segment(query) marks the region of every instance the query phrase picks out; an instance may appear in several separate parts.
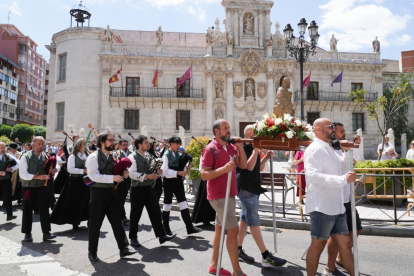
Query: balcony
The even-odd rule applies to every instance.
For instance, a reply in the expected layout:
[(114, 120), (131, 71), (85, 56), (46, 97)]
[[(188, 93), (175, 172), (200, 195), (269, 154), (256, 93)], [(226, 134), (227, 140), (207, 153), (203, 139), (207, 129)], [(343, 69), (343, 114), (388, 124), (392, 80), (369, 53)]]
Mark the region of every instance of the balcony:
[(116, 87), (111, 87), (109, 97), (132, 97), (155, 98), (187, 98), (200, 99), (204, 99), (204, 89), (192, 89), (185, 91), (180, 91), (175, 88), (163, 88), (141, 87), (133, 91), (134, 93), (130, 94), (126, 94), (126, 88)]
[[(305, 101), (338, 101), (349, 102), (353, 101), (349, 98), (347, 96), (349, 92), (333, 92), (319, 91), (315, 93), (311, 93), (306, 91), (304, 91)], [(365, 100), (368, 102), (372, 102), (376, 100), (378, 96), (378, 93), (369, 93), (365, 95)], [(300, 101), (301, 97), (300, 96), (300, 91), (295, 91), (294, 96), (295, 101)]]

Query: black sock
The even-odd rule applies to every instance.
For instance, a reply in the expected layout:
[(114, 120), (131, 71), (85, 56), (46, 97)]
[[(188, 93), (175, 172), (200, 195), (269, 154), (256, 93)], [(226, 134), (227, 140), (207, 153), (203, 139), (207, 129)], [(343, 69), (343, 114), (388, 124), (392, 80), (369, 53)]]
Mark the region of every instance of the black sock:
[(265, 252), (261, 253), (263, 258), (264, 259), (265, 259), (269, 256), (269, 252), (267, 249)]
[(238, 246), (238, 249), (239, 251), (242, 250), (242, 246)]

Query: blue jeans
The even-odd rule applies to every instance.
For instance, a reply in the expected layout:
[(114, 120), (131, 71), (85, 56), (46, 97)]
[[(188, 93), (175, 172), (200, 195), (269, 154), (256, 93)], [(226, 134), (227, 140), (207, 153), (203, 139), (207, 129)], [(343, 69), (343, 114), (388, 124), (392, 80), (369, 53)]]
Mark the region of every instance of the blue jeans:
[(349, 233), (347, 223), (347, 218), (345, 213), (338, 215), (327, 215), (320, 212), (315, 211), (310, 213), (310, 219), (311, 217), (310, 225), (311, 237), (316, 239), (323, 240), (328, 240), (329, 236), (342, 235), (348, 235)]
[(242, 220), (246, 222), (248, 226), (260, 226), (261, 224), (260, 218), (258, 213), (259, 205), (259, 195), (254, 194), (247, 191), (241, 190), (238, 195), (242, 205), (241, 212), (240, 220)]

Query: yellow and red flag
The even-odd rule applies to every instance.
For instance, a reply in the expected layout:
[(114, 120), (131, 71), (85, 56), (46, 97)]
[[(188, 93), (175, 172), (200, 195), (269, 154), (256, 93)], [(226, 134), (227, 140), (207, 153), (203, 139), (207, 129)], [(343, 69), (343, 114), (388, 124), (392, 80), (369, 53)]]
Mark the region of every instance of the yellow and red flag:
[(119, 81), (118, 74), (121, 74), (122, 70), (122, 64), (121, 67), (114, 75), (110, 77), (109, 82), (109, 83), (113, 83), (114, 82)]
[(156, 70), (152, 81), (153, 87), (158, 87), (158, 67)]

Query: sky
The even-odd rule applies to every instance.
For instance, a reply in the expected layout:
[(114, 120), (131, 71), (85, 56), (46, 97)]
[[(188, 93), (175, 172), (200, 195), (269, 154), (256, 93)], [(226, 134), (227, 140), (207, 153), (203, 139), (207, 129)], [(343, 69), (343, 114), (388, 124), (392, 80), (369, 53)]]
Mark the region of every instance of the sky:
[[(297, 24), (303, 16), (309, 22), (315, 20), (319, 27), (320, 39), (317, 45), (329, 51), (329, 40), (333, 33), (338, 40), (338, 52), (372, 52), (372, 42), (376, 36), (381, 43), (381, 58), (399, 60), (401, 51), (414, 50), (414, 0), (299, 0), (281, 1), (275, 0), (271, 13), (272, 33), (275, 33), (275, 22), (279, 22), (282, 32), (285, 25), (290, 23), (295, 30), (294, 34), (298, 37)], [(165, 32), (187, 32), (202, 33), (206, 32), (207, 28), (213, 26), (216, 18), (220, 20), (220, 29), (224, 30), (223, 20), (225, 19), (225, 13), (220, 0), (84, 0), (83, 4), (92, 15), (90, 23), (91, 27), (104, 27), (110, 25), (111, 29), (137, 30), (154, 31), (161, 25)], [(7, 23), (10, 14), (10, 24), (16, 25), (24, 34), (30, 36), (39, 46), (37, 51), (48, 60), (50, 54), (44, 45), (50, 44), (53, 34), (70, 27), (70, 19), (69, 10), (79, 4), (79, 0), (0, 0), (0, 23)]]

